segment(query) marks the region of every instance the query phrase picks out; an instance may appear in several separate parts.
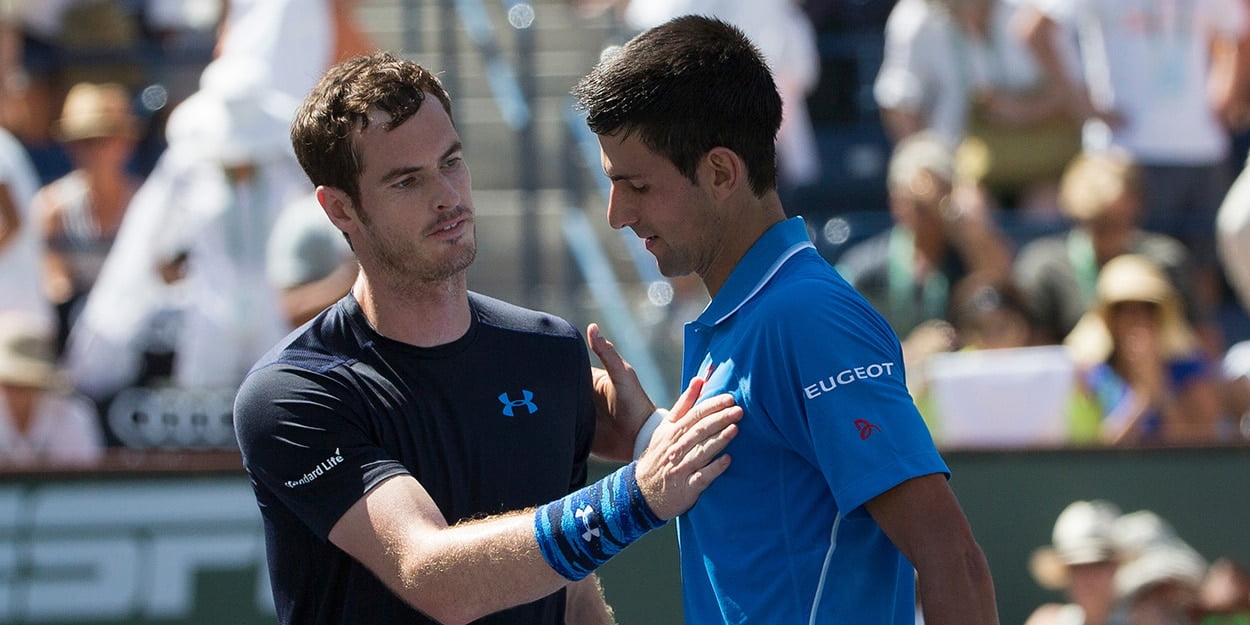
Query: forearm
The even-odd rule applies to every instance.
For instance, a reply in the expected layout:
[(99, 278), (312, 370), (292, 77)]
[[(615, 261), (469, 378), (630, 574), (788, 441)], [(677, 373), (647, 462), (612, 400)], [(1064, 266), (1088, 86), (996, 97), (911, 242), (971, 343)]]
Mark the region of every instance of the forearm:
[(1021, 9), (1016, 26), (1020, 35), (1033, 53), (1049, 90), (1055, 90), (1066, 104), (1069, 111), (1079, 119), (1085, 119), (1093, 114), (1085, 88), (1081, 81), (1070, 73), (1055, 42), (1057, 26), (1049, 17), (1035, 8), (1029, 7)]
[(927, 625), (998, 625), (995, 594), (988, 564), (944, 475), (936, 473), (910, 479), (867, 502), (865, 506), (885, 533), (916, 569), (920, 603)]
[(652, 514), (634, 477), (633, 463), (595, 483), (554, 502), (532, 509), (447, 526), (436, 506), (414, 480), (406, 476), (386, 481), (346, 513), (330, 533), (331, 541), (366, 565), (407, 603), (443, 623), (465, 623), (509, 607), (534, 601), (582, 579), (642, 534), (664, 523)]
[(975, 189), (959, 185), (952, 193), (950, 210), (943, 215), (944, 223), (949, 238), (970, 273), (981, 273), (999, 280), (1009, 280), (1011, 271), (1013, 254), (1008, 238), (999, 230), (989, 209), (978, 197)]
[(918, 570), (919, 595), (926, 625), (997, 625), (999, 621), (993, 584), (988, 565), (983, 553), (975, 543), (969, 541), (951, 561), (963, 565), (931, 571)]
[(582, 580), (571, 584), (567, 588), (565, 615), (565, 622), (576, 625), (616, 625), (612, 609), (607, 605), (597, 575), (592, 575)]
[(430, 534), (412, 535), (407, 543), (418, 547), (401, 561), (395, 576), (399, 586), (392, 589), (413, 606), (444, 624), (467, 623), (492, 613), (540, 599), (569, 584), (569, 580), (556, 573), (543, 557), (535, 539), (532, 512), (522, 512), (462, 524)]
[(1245, 123), (1244, 112), (1247, 98), (1250, 98), (1250, 65), (1246, 54), (1250, 51), (1250, 36), (1241, 39), (1223, 38), (1217, 39), (1212, 43), (1211, 62), (1208, 88), (1213, 107), (1226, 123), (1231, 125)]

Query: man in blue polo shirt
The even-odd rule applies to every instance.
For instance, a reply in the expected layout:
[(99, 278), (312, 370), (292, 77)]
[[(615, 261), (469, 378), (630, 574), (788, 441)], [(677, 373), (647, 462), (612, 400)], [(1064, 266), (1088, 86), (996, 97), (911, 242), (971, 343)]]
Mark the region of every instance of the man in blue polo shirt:
[[(948, 472), (906, 388), (899, 340), (880, 315), (816, 253), (801, 219), (787, 219), (776, 190), (775, 137), (781, 118), (781, 103), (769, 69), (753, 45), (735, 28), (715, 19), (687, 16), (646, 31), (597, 66), (574, 90), (601, 145), (603, 166), (612, 184), (607, 220), (615, 228), (629, 227), (643, 240), (665, 276), (697, 273), (713, 298), (705, 311), (686, 327), (683, 379), (705, 379), (704, 393), (730, 392), (745, 412), (730, 448), (734, 463), (703, 495), (699, 505), (679, 518), (686, 623), (842, 623), (855, 625), (915, 623), (917, 589), (927, 625), (998, 623), (989, 567), (947, 482)], [(609, 369), (619, 373), (623, 364), (593, 326), (591, 344)]]

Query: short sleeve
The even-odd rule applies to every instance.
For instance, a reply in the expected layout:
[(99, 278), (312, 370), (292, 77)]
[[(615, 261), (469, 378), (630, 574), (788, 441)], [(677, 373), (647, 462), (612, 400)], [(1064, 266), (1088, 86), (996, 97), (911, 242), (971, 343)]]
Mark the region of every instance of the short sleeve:
[(245, 466), (257, 488), (268, 492), (320, 537), (327, 538), (332, 527), (349, 508), (372, 488), (391, 476), (407, 473), (405, 468), (367, 435), (358, 407), (351, 403), (355, 393), (329, 375), (283, 365), (272, 365), (252, 373), (241, 386), (235, 402), (235, 427)]
[(814, 288), (828, 291), (828, 285), (795, 283), (799, 292), (809, 292), (802, 307), (789, 307), (786, 314), (773, 314), (760, 339), (775, 343), (755, 352), (764, 356), (768, 368), (785, 373), (767, 376), (772, 387), (755, 388), (756, 400), (768, 405), (767, 412), (793, 447), (810, 456), (825, 478), (840, 509), (848, 512), (905, 480), (927, 474), (949, 473), (907, 388), (900, 344), (884, 320), (848, 289), (836, 289), (827, 297), (811, 297)]

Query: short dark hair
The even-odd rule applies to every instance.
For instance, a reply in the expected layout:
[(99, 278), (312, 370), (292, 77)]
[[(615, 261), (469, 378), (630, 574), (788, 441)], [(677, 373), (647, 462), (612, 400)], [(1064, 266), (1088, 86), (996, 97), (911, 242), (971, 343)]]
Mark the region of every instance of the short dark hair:
[(388, 131), (402, 124), (420, 108), (428, 93), (437, 97), (450, 118), (452, 113), (449, 95), (434, 75), (416, 63), (402, 59), (388, 52), (377, 52), (343, 61), (330, 68), (305, 99), (297, 112), (291, 127), (291, 139), (299, 163), (314, 185), (338, 188), (358, 203), (360, 199), (359, 176), (364, 166), (354, 138), (369, 126), (368, 111), (375, 107), (389, 114), (390, 119), (383, 127)]
[(757, 197), (777, 187), (776, 136), (782, 120), (782, 102), (772, 75), (760, 52), (740, 30), (722, 21), (702, 16), (683, 16), (641, 33), (599, 63), (573, 90), (577, 107), (587, 112), (587, 124), (598, 135), (635, 134), (646, 146), (668, 158), (691, 182), (697, 182), (696, 166), (700, 158), (716, 146), (730, 148), (745, 161), (752, 190)]

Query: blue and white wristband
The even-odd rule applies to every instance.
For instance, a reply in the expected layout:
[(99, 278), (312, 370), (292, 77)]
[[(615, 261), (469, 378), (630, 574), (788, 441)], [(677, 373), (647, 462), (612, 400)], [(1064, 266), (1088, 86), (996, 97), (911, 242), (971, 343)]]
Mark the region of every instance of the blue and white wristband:
[(543, 557), (558, 574), (572, 581), (580, 580), (646, 533), (664, 525), (665, 521), (656, 516), (644, 499), (636, 479), (636, 463), (631, 462), (603, 479), (537, 509), (534, 517), (535, 535)]

